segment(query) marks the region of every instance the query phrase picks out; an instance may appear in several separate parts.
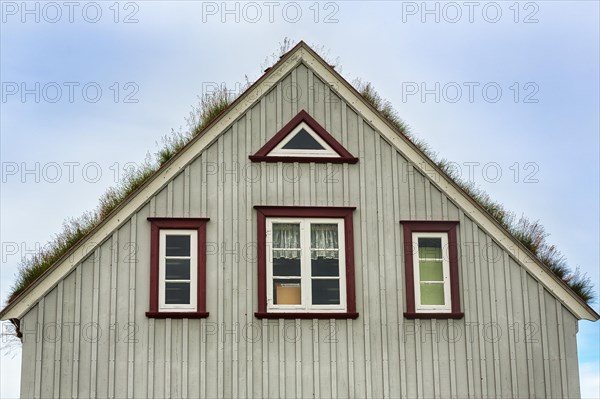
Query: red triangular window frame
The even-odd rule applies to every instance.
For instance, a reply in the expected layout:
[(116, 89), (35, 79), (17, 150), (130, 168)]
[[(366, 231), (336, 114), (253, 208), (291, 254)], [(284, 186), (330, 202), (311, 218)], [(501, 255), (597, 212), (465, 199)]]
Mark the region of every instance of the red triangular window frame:
[[(307, 112), (302, 110), (263, 146), (254, 155), (250, 155), (249, 158), (252, 162), (294, 162), (307, 163), (311, 162), (318, 163), (348, 163), (355, 164), (359, 159), (355, 157), (347, 150), (311, 116)], [(306, 156), (275, 156), (269, 155), (278, 145), (284, 139), (302, 122), (306, 123), (309, 127), (339, 155), (339, 157), (317, 157), (308, 155)]]

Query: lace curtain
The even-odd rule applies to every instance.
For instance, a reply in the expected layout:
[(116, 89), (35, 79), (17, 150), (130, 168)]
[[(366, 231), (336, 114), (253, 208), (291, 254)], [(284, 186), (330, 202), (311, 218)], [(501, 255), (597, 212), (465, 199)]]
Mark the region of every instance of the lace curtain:
[[(329, 259), (339, 259), (338, 227), (337, 224), (311, 224), (311, 256), (313, 260), (319, 257)], [(300, 259), (300, 224), (289, 224), (279, 223), (273, 225), (273, 258)]]
[(337, 224), (311, 224), (311, 258), (316, 259), (319, 257), (329, 259), (338, 259), (339, 252), (338, 249), (338, 228)]
[(300, 259), (300, 228), (299, 224), (280, 224), (273, 224), (273, 258)]

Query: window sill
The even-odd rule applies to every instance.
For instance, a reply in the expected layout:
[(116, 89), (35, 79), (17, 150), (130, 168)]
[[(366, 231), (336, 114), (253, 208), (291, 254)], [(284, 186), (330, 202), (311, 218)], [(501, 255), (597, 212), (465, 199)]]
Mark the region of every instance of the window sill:
[(358, 318), (359, 314), (357, 313), (336, 313), (332, 312), (328, 313), (313, 313), (305, 312), (291, 313), (261, 312), (255, 312), (255, 317), (262, 319), (354, 319)]
[(210, 314), (207, 312), (164, 312), (148, 311), (146, 313), (146, 317), (151, 318), (163, 319), (167, 318), (178, 319), (194, 319), (207, 318)]
[(465, 316), (463, 312), (435, 313), (413, 313), (405, 312), (403, 316), (407, 319), (461, 319)]
[(306, 156), (265, 156), (253, 155), (248, 158), (253, 162), (265, 162), (269, 163), (286, 162), (291, 163), (295, 162), (302, 163), (332, 163), (339, 164), (344, 163), (355, 164), (358, 162), (358, 158), (354, 157), (317, 157), (308, 155)]

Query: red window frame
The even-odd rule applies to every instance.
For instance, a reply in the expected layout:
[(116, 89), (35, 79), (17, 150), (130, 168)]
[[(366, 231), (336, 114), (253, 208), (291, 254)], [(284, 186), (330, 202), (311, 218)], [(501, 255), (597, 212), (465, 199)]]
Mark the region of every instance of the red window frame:
[[(401, 221), (403, 227), (404, 243), (405, 278), (406, 300), (407, 305), (404, 317), (408, 319), (461, 319), (465, 314), (461, 311), (460, 300), (460, 288), (458, 264), (458, 248), (457, 231), (458, 221)], [(413, 252), (414, 250), (413, 245), (412, 234), (420, 232), (431, 232), (433, 233), (440, 232), (448, 234), (448, 252), (449, 256), (451, 312), (428, 313), (416, 311), (415, 302), (415, 298)]]
[[(150, 318), (205, 318), (210, 315), (206, 310), (206, 223), (211, 219), (207, 218), (170, 218), (150, 217), (146, 219), (151, 223), (150, 267), (150, 291), (149, 310), (145, 315)], [(197, 305), (195, 311), (168, 312), (159, 310), (159, 258), (160, 230), (176, 230), (184, 229), (193, 230), (197, 230)]]
[[(356, 207), (303, 207), (281, 206), (255, 206), (257, 213), (257, 253), (258, 275), (258, 311), (254, 313), (257, 318), (288, 319), (356, 319), (359, 315), (356, 310), (355, 277), (353, 224), (353, 212)], [(311, 312), (268, 312), (267, 307), (266, 232), (266, 220), (269, 217), (328, 218), (343, 218), (345, 235), (344, 240), (346, 259), (345, 271), (346, 275), (346, 299), (347, 303), (346, 312), (321, 312), (317, 313)]]
[[(313, 118), (304, 110), (302, 110), (292, 119), (263, 146), (254, 155), (250, 155), (249, 158), (252, 162), (281, 162), (316, 163), (345, 163), (354, 164), (358, 162), (358, 158), (355, 157), (345, 148)], [(309, 127), (329, 145), (333, 150), (339, 154), (339, 157), (330, 157), (298, 156), (293, 157), (268, 155), (269, 153), (297, 127), (302, 122), (306, 123)]]

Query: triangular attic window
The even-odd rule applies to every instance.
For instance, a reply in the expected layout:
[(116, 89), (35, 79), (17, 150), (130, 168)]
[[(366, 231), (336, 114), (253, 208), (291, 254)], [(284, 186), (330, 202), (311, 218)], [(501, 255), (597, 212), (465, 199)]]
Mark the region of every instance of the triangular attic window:
[(305, 111), (302, 111), (294, 118), (261, 148), (255, 155), (251, 155), (250, 159), (255, 162), (310, 162), (355, 163), (359, 160), (353, 156)]

